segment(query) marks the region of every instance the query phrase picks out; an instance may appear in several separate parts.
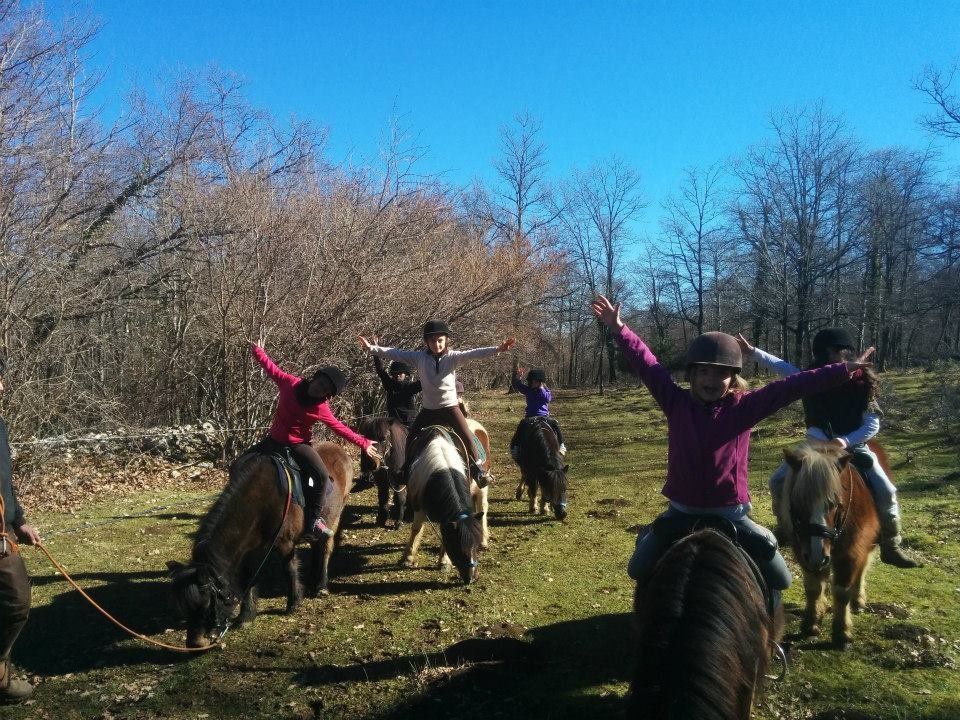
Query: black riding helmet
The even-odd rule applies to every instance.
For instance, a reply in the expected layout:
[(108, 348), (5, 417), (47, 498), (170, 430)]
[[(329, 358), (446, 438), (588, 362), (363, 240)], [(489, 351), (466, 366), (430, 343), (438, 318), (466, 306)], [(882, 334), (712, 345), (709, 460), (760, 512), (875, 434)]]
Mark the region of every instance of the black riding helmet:
[(389, 367), (389, 372), (391, 375), (404, 374), (411, 375), (411, 368), (407, 363), (400, 361), (392, 361)]
[(445, 321), (439, 320), (429, 320), (424, 324), (423, 331), (423, 337), (426, 338), (433, 335), (441, 335), (452, 336), (452, 335), (449, 325)]
[(838, 327), (830, 327), (822, 329), (816, 333), (812, 342), (812, 351), (815, 359), (820, 362), (827, 362), (826, 352), (831, 348), (837, 348), (854, 350), (853, 340), (850, 334), (846, 329)]
[(692, 365), (699, 364), (713, 365), (730, 368), (739, 373), (742, 369), (742, 355), (739, 345), (734, 337), (722, 332), (713, 331), (702, 334), (693, 340), (687, 351), (686, 358), (686, 363), (688, 370)]
[(544, 370), (540, 368), (533, 368), (528, 371), (527, 376), (527, 380), (528, 384), (536, 382), (546, 383), (546, 375)]
[(315, 379), (321, 376), (325, 377), (330, 381), (334, 388), (334, 395), (340, 394), (347, 383), (347, 378), (336, 366), (324, 366), (316, 370), (311, 379)]

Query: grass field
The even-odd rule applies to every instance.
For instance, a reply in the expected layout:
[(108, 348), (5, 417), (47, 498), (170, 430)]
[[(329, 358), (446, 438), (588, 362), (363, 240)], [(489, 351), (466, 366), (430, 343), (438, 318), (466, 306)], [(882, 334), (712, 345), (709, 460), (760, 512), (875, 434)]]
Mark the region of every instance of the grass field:
[[(228, 634), (225, 649), (186, 659), (127, 639), (86, 605), (36, 550), (24, 550), (34, 581), (34, 610), (14, 653), (15, 663), (40, 682), (34, 701), (22, 708), (0, 708), (0, 718), (594, 718), (621, 717), (632, 663), (631, 585), (623, 569), (638, 528), (659, 513), (666, 452), (664, 420), (644, 390), (624, 389), (604, 395), (560, 392), (552, 407), (565, 428), (571, 468), (570, 515), (566, 524), (526, 514), (526, 504), (512, 499), (518, 476), (505, 448), (523, 408), (521, 398), (490, 393), (472, 399), (474, 413), (492, 433), (496, 481), (491, 490), (491, 547), (481, 558), (479, 581), (467, 588), (433, 568), (434, 535), (428, 534), (418, 570), (397, 566), (406, 533), (373, 527), (375, 491), (367, 490), (351, 498), (357, 514), (333, 563), (332, 595), (306, 602), (294, 617), (281, 614), (285, 601), (279, 568), (269, 568), (257, 622)], [(934, 375), (918, 372), (887, 377), (886, 418), (882, 439), (890, 452), (904, 510), (906, 546), (927, 565), (908, 572), (876, 563), (868, 575), (868, 611), (855, 618), (853, 651), (839, 654), (815, 640), (793, 640), (788, 679), (765, 687), (754, 706), (756, 719), (842, 718), (853, 709), (882, 720), (955, 720), (960, 717), (960, 476), (957, 447), (950, 448), (924, 418)], [(171, 643), (183, 642), (183, 631), (169, 609), (165, 561), (188, 559), (192, 534), (210, 501), (211, 487), (191, 491), (153, 492), (120, 501), (102, 498), (75, 515), (33, 513), (33, 518), (49, 537), (48, 547), (99, 601), (136, 629)], [(780, 448), (803, 435), (799, 412), (792, 408), (758, 426), (752, 447), (751, 483), (757, 520), (771, 525), (766, 477), (780, 461)], [(789, 554), (796, 582), (785, 594), (790, 632), (796, 631), (803, 589)]]

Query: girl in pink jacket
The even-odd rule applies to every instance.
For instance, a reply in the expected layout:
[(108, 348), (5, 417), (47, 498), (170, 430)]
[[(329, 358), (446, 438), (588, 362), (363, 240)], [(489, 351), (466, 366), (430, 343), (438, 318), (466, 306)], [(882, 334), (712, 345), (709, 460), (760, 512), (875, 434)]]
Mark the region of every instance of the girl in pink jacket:
[(312, 445), (312, 428), (316, 422), (322, 422), (338, 435), (356, 445), (371, 458), (381, 459), (374, 441), (356, 433), (336, 418), (326, 401), (343, 391), (347, 379), (337, 367), (329, 366), (320, 367), (309, 380), (288, 373), (279, 368), (259, 345), (251, 345), (251, 352), (266, 373), (277, 385), (279, 392), (277, 407), (268, 435), (256, 448), (261, 451), (274, 449), (281, 446), (288, 446), (301, 465), (317, 483), (312, 497), (307, 500), (307, 534), (317, 541), (333, 533), (320, 513), (322, 503), (330, 478), (322, 460)]

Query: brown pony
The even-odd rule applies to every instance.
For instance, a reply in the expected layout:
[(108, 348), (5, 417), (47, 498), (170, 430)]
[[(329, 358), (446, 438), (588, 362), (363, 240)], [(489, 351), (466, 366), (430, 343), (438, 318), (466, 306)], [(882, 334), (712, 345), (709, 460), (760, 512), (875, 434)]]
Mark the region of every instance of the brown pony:
[[(188, 647), (204, 647), (213, 643), (226, 631), (239, 605), (238, 624), (253, 621), (257, 612), (257, 579), (268, 555), (274, 550), (283, 560), (288, 581), (287, 613), (295, 612), (304, 594), (299, 580), (296, 544), (304, 529), (303, 508), (288, 500), (286, 484), (278, 482), (276, 467), (268, 457), (251, 453), (239, 460), (231, 470), (231, 480), (201, 522), (194, 544), (189, 565), (169, 561), (175, 603), (186, 620)], [(329, 558), (340, 536), (340, 517), (352, 483), (352, 461), (344, 449), (332, 443), (319, 443), (316, 447), (328, 470), (333, 486), (323, 503), (324, 516), (336, 534), (313, 547), (308, 587), (312, 594), (326, 591)]]
[[(784, 486), (784, 496), (779, 521), (785, 532), (791, 536), (796, 559), (803, 569), (806, 604), (801, 629), (806, 636), (820, 633), (820, 623), (826, 604), (826, 586), (832, 572), (833, 617), (832, 626), (832, 644), (839, 649), (849, 649), (851, 642), (852, 629), (851, 610), (860, 611), (865, 605), (865, 574), (878, 537), (879, 521), (874, 502), (865, 481), (850, 462), (851, 455), (843, 450), (819, 443), (808, 443), (783, 451), (789, 467)], [(889, 473), (887, 455), (879, 445), (869, 443), (882, 467)]]
[(392, 518), (396, 529), (401, 525), (406, 503), (406, 487), (400, 484), (400, 471), (404, 464), (408, 428), (402, 423), (386, 416), (375, 416), (362, 419), (357, 428), (357, 432), (378, 442), (379, 449), (383, 456), (383, 461), (378, 468), (372, 459), (364, 454), (360, 455), (360, 468), (361, 478), (368, 476), (377, 487), (378, 505), (376, 525), (380, 527), (386, 527), (388, 520)]
[(638, 660), (630, 690), (627, 717), (650, 720), (748, 720), (757, 686), (768, 666), (771, 648), (783, 633), (782, 608), (778, 608), (775, 621), (769, 614), (759, 571), (734, 543), (718, 531), (704, 529), (690, 534), (673, 545), (663, 556), (645, 585), (636, 589), (634, 607), (638, 630)]

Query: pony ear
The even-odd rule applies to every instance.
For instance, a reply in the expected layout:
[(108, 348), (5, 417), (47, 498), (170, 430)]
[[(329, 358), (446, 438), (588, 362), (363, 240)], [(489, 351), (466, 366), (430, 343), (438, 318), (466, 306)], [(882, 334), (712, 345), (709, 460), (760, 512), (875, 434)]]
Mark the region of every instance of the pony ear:
[(168, 576), (171, 580), (178, 581), (197, 573), (197, 568), (186, 565), (176, 561), (168, 561), (167, 566), (169, 571)]
[(562, 469), (564, 473), (567, 473), (569, 470), (569, 464), (565, 464)]
[(794, 448), (783, 448), (783, 454), (786, 461), (795, 471), (801, 467), (802, 463), (800, 454)]
[(482, 512), (476, 512), (473, 517), (478, 521), (482, 521), (482, 520), (484, 513)]

